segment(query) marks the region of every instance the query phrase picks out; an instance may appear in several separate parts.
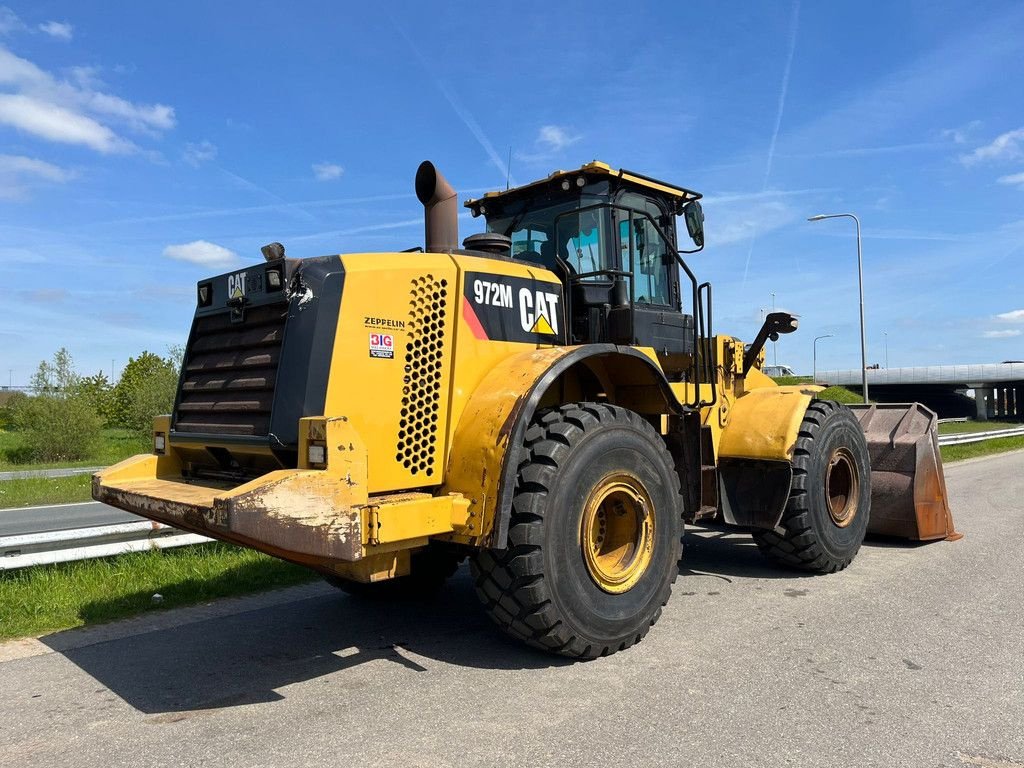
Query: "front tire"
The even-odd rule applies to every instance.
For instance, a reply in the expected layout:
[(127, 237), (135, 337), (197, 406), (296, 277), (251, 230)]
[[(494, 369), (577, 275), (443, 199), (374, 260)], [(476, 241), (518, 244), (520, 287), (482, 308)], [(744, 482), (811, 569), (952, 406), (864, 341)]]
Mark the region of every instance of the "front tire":
[(536, 647), (575, 658), (593, 658), (622, 650), (641, 640), (660, 616), (678, 571), (683, 525), (678, 473), (660, 435), (638, 414), (609, 404), (577, 403), (539, 412), (527, 430), (512, 507), (507, 548), (480, 551), (470, 563), (478, 595), (492, 619), (507, 633)]
[(851, 410), (834, 401), (814, 400), (808, 408), (802, 422), (792, 461), (793, 475), (789, 499), (778, 529), (753, 532), (754, 539), (762, 553), (771, 561), (791, 568), (822, 573), (836, 572), (848, 566), (858, 552), (867, 531), (870, 511), (870, 459), (863, 431)]

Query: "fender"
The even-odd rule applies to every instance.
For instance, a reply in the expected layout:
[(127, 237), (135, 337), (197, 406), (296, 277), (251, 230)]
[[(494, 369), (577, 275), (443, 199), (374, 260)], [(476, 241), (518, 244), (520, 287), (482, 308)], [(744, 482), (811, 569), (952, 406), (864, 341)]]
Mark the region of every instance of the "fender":
[[(504, 547), (526, 431), (544, 397), (563, 376), (573, 370), (586, 369), (590, 380), (599, 384), (609, 402), (648, 414), (682, 413), (684, 409), (675, 397), (662, 370), (650, 357), (631, 347), (608, 344), (535, 349), (507, 358), (490, 371), (474, 392), (461, 417), (453, 437), (443, 493), (460, 493), (470, 499), (469, 522), (466, 535), (470, 541), (496, 548)], [(557, 402), (576, 400), (580, 397), (559, 395)]]
[(816, 390), (798, 386), (785, 387), (767, 387), (750, 390), (737, 399), (731, 408), (719, 442), (718, 469), (722, 512), (726, 522), (736, 525), (771, 529), (778, 525), (788, 500), (792, 478), (792, 459), (802, 421)]

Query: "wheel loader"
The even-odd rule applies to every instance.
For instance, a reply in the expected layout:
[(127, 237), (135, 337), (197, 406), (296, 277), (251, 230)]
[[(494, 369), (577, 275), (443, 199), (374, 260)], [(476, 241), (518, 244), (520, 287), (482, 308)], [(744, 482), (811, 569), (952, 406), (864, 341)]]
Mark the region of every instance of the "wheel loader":
[[(136, 456), (93, 475), (93, 498), (178, 528), (256, 549), (318, 571), (332, 584), (367, 597), (428, 595), (468, 556), (477, 593), (490, 616), (507, 633), (541, 649), (583, 659), (606, 655), (638, 643), (658, 619), (679, 571), (684, 525), (703, 521), (748, 530), (761, 551), (779, 566), (829, 574), (849, 565), (868, 532), (919, 540), (955, 538), (937, 444), (935, 415), (921, 405), (849, 407), (817, 398), (820, 386), (779, 386), (762, 372), (765, 342), (798, 329), (795, 316), (771, 312), (751, 344), (712, 331), (712, 287), (697, 278), (683, 257), (704, 247), (704, 218), (698, 192), (597, 162), (464, 203), (486, 230), (459, 241), (457, 193), (429, 161), (416, 172), (415, 191), (425, 210), (425, 247), (394, 253), (361, 253), (294, 259), (276, 242), (262, 248), (264, 262), (200, 281), (174, 411), (153, 423), (153, 453)], [(695, 247), (683, 249), (677, 239), (677, 217)]]

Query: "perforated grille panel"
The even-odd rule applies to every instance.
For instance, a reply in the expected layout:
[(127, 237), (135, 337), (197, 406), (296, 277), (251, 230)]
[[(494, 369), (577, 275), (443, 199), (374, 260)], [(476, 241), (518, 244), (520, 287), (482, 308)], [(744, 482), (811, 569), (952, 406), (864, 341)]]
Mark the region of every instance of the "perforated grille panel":
[(410, 338), (406, 346), (401, 417), (398, 434), (396, 460), (413, 475), (422, 474), (428, 477), (433, 476), (442, 380), (442, 363), (447, 339), (446, 305), (448, 281), (429, 274), (413, 279), (410, 286), (409, 321), (406, 327)]

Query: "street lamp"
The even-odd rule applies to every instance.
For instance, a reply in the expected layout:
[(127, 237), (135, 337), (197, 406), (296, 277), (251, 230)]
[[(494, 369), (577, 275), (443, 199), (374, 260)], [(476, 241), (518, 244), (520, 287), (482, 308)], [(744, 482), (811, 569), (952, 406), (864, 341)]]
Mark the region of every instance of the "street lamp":
[(866, 339), (864, 305), (863, 272), (863, 266), (861, 240), (861, 228), (859, 218), (851, 213), (843, 213), (839, 214), (819, 214), (807, 218), (811, 222), (834, 218), (852, 218), (856, 226), (860, 314), (861, 353), (862, 363), (861, 367), (863, 399), (865, 403), (869, 403), (868, 390), (866, 352)]
[(887, 369), (889, 368), (888, 355), (888, 342), (887, 344), (888, 333), (883, 331), (884, 339), (884, 350), (885, 368)]
[[(777, 358), (777, 339), (772, 341), (773, 357), (773, 365), (778, 365)], [(771, 292), (772, 302), (772, 312), (775, 313), (775, 292)]]
[(815, 337), (813, 343), (813, 366), (812, 383), (817, 383), (816, 374), (816, 348), (817, 342), (821, 339), (826, 338), (830, 338), (834, 336), (834, 334), (828, 334)]

